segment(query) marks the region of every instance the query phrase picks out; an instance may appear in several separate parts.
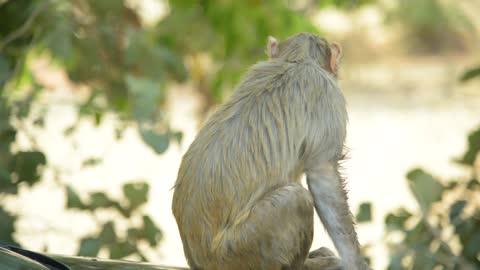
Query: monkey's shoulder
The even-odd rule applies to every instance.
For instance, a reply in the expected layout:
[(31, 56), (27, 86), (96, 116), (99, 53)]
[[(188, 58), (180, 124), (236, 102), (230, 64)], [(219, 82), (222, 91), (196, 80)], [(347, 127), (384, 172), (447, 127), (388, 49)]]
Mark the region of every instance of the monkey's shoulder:
[(244, 78), (237, 87), (234, 92), (258, 92), (262, 93), (266, 91), (278, 90), (297, 91), (297, 87), (304, 91), (315, 90), (326, 88), (331, 89), (339, 89), (337, 81), (335, 77), (321, 66), (318, 62), (309, 59), (296, 62), (289, 62), (281, 59), (279, 60), (264, 61), (256, 64), (251, 67)]

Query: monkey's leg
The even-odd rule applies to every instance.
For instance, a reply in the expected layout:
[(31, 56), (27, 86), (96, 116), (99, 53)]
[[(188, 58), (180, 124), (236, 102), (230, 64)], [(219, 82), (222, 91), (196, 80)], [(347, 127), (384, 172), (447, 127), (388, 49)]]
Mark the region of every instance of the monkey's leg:
[(241, 221), (235, 220), (230, 227), (222, 233), (220, 243), (220, 257), (229, 258), (218, 263), (222, 266), (213, 269), (228, 269), (276, 270), (287, 269), (298, 270), (302, 269), (313, 238), (313, 201), (310, 193), (299, 184), (288, 184), (267, 193), (250, 208), (246, 209), (247, 217)]
[(368, 269), (368, 268), (361, 255), (356, 233), (354, 228), (352, 216), (349, 210), (346, 193), (343, 186), (343, 181), (339, 174), (336, 162), (321, 162), (314, 167), (307, 170), (307, 182), (310, 190), (314, 198), (315, 207), (319, 215), (322, 222), (330, 236), (342, 260), (342, 267), (349, 270)]

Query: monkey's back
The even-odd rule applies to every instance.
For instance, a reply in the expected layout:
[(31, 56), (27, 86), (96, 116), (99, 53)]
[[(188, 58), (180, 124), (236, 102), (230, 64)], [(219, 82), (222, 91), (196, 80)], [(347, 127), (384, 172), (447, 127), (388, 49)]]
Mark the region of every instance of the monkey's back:
[(240, 221), (248, 215), (250, 207), (267, 192), (281, 185), (296, 181), (303, 171), (303, 158), (308, 151), (304, 144), (307, 133), (318, 132), (319, 140), (326, 144), (337, 143), (338, 139), (329, 138), (338, 135), (334, 134), (328, 135), (324, 130), (313, 130), (305, 124), (320, 118), (319, 115), (331, 113), (337, 106), (324, 103), (326, 95), (344, 105), (343, 97), (331, 76), (313, 62), (290, 63), (280, 60), (258, 63), (248, 73), (235, 90), (230, 99), (213, 114), (200, 131), (183, 158), (178, 174), (173, 201), (173, 212), (177, 221), (187, 257), (190, 249), (201, 250), (195, 256), (208, 256), (213, 238), (227, 224)]

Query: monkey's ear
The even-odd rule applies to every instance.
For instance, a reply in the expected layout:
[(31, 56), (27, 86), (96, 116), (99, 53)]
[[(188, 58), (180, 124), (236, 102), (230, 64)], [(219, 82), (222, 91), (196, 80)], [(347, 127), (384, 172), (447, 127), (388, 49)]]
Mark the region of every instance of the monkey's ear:
[(331, 72), (336, 76), (338, 72), (339, 64), (340, 60), (342, 57), (342, 46), (335, 42), (331, 42), (333, 43), (330, 43), (330, 51), (331, 53), (330, 62), (329, 64)]
[(279, 52), (278, 47), (278, 43), (277, 39), (271, 36), (268, 37), (267, 51), (269, 59), (271, 59), (277, 57)]

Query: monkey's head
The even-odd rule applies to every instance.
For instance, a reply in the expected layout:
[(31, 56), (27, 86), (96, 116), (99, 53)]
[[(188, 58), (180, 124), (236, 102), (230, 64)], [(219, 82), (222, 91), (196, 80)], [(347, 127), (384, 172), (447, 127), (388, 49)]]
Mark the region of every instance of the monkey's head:
[(342, 47), (337, 43), (333, 42), (329, 42), (323, 38), (310, 33), (300, 33), (280, 42), (272, 36), (268, 38), (267, 50), (269, 59), (282, 59), (288, 62), (301, 62), (307, 59), (313, 60), (320, 64), (323, 68), (331, 73), (335, 76), (337, 76), (340, 60), (342, 56)]

